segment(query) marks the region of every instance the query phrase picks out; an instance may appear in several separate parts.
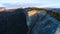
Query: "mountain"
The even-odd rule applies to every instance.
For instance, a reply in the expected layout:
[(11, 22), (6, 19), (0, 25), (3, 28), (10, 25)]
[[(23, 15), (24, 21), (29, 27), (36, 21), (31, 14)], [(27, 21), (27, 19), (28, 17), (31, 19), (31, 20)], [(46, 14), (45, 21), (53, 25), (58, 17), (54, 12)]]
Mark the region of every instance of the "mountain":
[[(36, 27), (37, 28), (37, 30), (40, 29), (41, 31), (39, 31), (39, 34), (42, 32), (43, 33), (44, 30), (46, 32), (46, 34), (49, 33), (50, 34), (50, 32), (52, 32), (53, 27), (55, 27), (54, 29), (57, 28), (55, 27), (56, 26), (56, 19), (57, 21), (60, 21), (60, 12), (59, 11), (60, 11), (60, 9), (58, 9), (57, 8), (55, 9), (55, 8), (48, 8), (47, 10), (46, 8), (27, 7), (29, 8), (5, 9), (5, 8), (1, 8), (1, 12), (0, 11), (1, 21), (3, 19), (5, 20), (6, 19), (7, 20), (7, 17), (6, 16), (8, 16), (9, 17), (9, 19), (12, 19), (7, 21), (9, 21), (8, 23), (10, 24), (13, 23), (12, 25), (14, 24), (13, 21), (15, 22), (16, 21), (16, 23), (18, 23), (18, 21), (21, 21), (16, 19), (22, 18), (22, 16), (26, 15), (24, 13), (20, 14), (20, 12), (24, 11), (25, 13), (28, 13), (26, 14), (27, 15), (27, 20), (28, 22), (27, 22), (28, 24), (27, 24), (29, 26), (29, 24), (32, 25), (30, 27), (32, 26), (33, 29), (32, 29), (33, 31), (36, 30), (35, 28), (33, 28), (36, 23), (39, 24), (38, 27)], [(51, 19), (53, 21), (52, 24), (50, 20), (48, 21), (46, 17), (48, 17), (49, 20), (52, 17), (53, 19)], [(22, 15), (19, 17), (19, 15)], [(3, 11), (2, 9), (4, 9)], [(25, 17), (23, 17), (24, 19)], [(47, 22), (45, 20), (47, 20)], [(46, 22), (45, 24), (44, 22)], [(30, 24), (31, 22), (32, 24)], [(43, 26), (44, 28), (42, 28)], [(26, 31), (26, 29), (24, 31)], [(49, 27), (50, 27), (50, 30)], [(38, 32), (38, 31), (35, 31)], [(31, 20), (29, 21), (29, 20)], [(2, 22), (4, 22), (2, 21)], [(12, 22), (10, 23), (10, 22)], [(2, 23), (2, 24), (4, 24)], [(26, 27), (24, 26), (24, 27)], [(31, 29), (29, 28), (29, 29)], [(2, 29), (2, 30), (4, 30)], [(54, 31), (56, 31), (54, 30)], [(16, 12), (15, 12), (16, 11)], [(24, 14), (24, 15), (23, 15)], [(24, 21), (23, 21), (24, 22)], [(49, 22), (49, 23), (48, 23)], [(54, 23), (53, 22), (54, 22)], [(58, 22), (57, 23), (58, 23)], [(59, 22), (60, 23), (60, 22)], [(40, 24), (39, 23), (40, 23)], [(18, 24), (19, 25), (19, 24)], [(50, 25), (50, 26), (49, 26)], [(17, 26), (16, 26), (17, 27)], [(40, 26), (41, 26), (41, 27)], [(51, 26), (51, 27), (50, 27)], [(40, 27), (40, 28), (39, 27)], [(51, 28), (52, 27), (52, 28)], [(4, 28), (5, 29), (5, 28)], [(40, 28), (41, 28), (41, 29)], [(34, 29), (34, 30), (33, 29)], [(20, 31), (20, 30), (19, 30)], [(15, 33), (15, 32), (14, 32)], [(20, 33), (20, 32), (19, 33)], [(44, 34), (45, 34), (45, 33)]]
[(45, 8), (45, 9), (54, 11), (55, 12), (60, 12), (60, 8)]

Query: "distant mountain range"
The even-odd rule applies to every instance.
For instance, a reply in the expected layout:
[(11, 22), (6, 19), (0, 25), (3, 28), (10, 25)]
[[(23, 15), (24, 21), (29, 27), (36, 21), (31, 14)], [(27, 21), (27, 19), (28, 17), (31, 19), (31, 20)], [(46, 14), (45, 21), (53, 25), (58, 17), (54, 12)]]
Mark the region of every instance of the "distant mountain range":
[(56, 12), (60, 12), (60, 8), (46, 8), (44, 9), (50, 10), (54, 10)]

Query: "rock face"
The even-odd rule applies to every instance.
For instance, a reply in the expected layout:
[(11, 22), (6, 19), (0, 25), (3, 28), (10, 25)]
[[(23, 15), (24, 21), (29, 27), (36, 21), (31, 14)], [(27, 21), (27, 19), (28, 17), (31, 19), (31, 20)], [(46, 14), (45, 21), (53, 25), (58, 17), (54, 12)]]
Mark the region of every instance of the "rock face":
[[(37, 10), (30, 10), (30, 12), (28, 12), (28, 19), (27, 19), (28, 20), (27, 22), (29, 27), (29, 31), (28, 31), (28, 34), (55, 34), (59, 24), (60, 25), (60, 21), (58, 21), (58, 19), (55, 18), (56, 16), (53, 15), (53, 14), (55, 14), (54, 12), (52, 12), (49, 14), (49, 13), (47, 13), (48, 10), (46, 11), (45, 10), (39, 10), (38, 12)], [(51, 16), (52, 14), (53, 16)], [(57, 18), (58, 18), (58, 17)]]
[(26, 34), (27, 30), (28, 30), (26, 22), (26, 16), (24, 12), (24, 10), (16, 9), (15, 11), (11, 12), (7, 12), (3, 11), (5, 12), (0, 12), (0, 34)]
[[(32, 10), (28, 12), (27, 11), (29, 22), (32, 22), (32, 23), (36, 21), (33, 20), (37, 20), (38, 17), (37, 14), (40, 14), (45, 12), (45, 10)], [(30, 21), (30, 20), (31, 20), (32, 21)]]

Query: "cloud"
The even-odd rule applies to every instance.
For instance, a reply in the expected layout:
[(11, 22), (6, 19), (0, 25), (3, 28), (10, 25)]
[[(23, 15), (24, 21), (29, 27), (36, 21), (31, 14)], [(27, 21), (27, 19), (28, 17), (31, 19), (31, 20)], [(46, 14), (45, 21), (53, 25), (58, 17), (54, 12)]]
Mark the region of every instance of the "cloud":
[(58, 1), (54, 0), (0, 0), (0, 7), (5, 7), (9, 9), (10, 8), (15, 8), (24, 7), (22, 8), (27, 7), (33, 7), (46, 8), (60, 8), (60, 6), (59, 2), (60, 4), (59, 0)]
[(0, 7), (4, 7), (4, 5), (0, 4)]

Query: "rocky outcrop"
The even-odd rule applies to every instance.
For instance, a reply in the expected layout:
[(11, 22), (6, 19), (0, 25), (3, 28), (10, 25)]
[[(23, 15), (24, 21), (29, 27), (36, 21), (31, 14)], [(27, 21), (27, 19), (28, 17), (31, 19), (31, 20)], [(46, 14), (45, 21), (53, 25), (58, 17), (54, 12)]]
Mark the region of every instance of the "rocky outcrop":
[[(35, 34), (36, 33), (36, 34), (55, 34), (57, 30), (56, 30), (58, 28), (58, 25), (60, 25), (60, 23), (58, 19), (60, 18), (58, 17), (59, 13), (55, 12), (51, 10), (51, 11), (50, 10), (44, 10), (44, 9), (36, 10), (36, 9), (34, 9), (32, 10), (31, 8), (29, 8), (30, 11), (28, 12), (28, 22), (27, 22), (29, 24), (28, 26), (29, 26), (29, 31), (28, 31), (28, 34)], [(56, 23), (58, 23), (56, 24)], [(31, 9), (31, 10), (30, 9)]]

